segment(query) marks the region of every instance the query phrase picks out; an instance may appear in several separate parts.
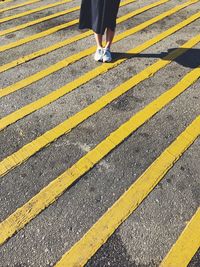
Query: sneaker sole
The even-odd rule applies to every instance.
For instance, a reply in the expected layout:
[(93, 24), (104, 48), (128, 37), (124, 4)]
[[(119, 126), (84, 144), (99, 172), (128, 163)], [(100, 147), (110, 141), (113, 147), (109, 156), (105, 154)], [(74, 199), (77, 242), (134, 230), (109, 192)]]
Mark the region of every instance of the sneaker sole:
[(110, 60), (103, 60), (103, 63), (109, 63), (113, 60), (112, 59)]
[(95, 61), (98, 62), (103, 62), (103, 59), (98, 59), (94, 58)]

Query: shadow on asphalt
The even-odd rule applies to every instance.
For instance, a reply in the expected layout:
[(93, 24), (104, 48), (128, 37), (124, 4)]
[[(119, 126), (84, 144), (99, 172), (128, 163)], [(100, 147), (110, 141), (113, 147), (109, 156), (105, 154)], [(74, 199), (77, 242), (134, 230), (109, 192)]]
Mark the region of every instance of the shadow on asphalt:
[(165, 57), (166, 57), (166, 60), (171, 60), (171, 56), (169, 56), (169, 54), (178, 49), (180, 52), (184, 52), (184, 54), (172, 60), (185, 67), (192, 68), (190, 69), (197, 68), (200, 64), (200, 49), (190, 49), (188, 50), (184, 48), (171, 48), (173, 49), (169, 49), (167, 52), (163, 52), (156, 54), (147, 54), (143, 53), (141, 54), (121, 53), (115, 52), (117, 53), (112, 53), (113, 57), (113, 61), (111, 62), (114, 62), (120, 59), (140, 58), (157, 58), (161, 59)]

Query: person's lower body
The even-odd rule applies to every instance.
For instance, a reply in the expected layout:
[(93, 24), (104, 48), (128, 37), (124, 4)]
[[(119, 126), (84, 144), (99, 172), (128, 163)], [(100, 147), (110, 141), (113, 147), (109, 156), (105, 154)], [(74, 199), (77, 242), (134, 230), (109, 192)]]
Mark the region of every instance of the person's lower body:
[[(79, 29), (84, 29), (88, 28), (93, 30), (97, 46), (97, 49), (94, 57), (96, 61), (110, 62), (112, 59), (110, 50), (113, 40), (115, 33), (117, 13), (119, 8), (120, 0), (82, 0), (81, 8), (79, 25)], [(105, 45), (103, 48), (103, 38), (105, 32)]]

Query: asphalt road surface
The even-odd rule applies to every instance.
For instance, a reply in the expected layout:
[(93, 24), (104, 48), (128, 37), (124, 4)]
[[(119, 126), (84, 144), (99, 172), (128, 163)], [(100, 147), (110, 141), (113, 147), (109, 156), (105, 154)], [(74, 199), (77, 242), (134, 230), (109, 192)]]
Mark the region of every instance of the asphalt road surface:
[(29, 0), (1, 0), (0, 5), (0, 134), (0, 267), (47, 267), (51, 266), (124, 267), (200, 267), (200, 79), (200, 36), (199, 32), (200, 20), (200, 2), (196, 0), (185, 1), (181, 0), (123, 0), (119, 11), (116, 37), (112, 48), (113, 60), (110, 64), (96, 63), (93, 58), (95, 47), (94, 39), (91, 31), (78, 31), (78, 21), (80, 0)]

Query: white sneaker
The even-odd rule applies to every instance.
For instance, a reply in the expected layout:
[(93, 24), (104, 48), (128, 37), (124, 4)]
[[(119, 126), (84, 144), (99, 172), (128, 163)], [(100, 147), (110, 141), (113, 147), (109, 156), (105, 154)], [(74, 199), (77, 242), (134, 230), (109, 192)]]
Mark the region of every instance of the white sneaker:
[(102, 62), (103, 60), (103, 48), (98, 48), (96, 51), (95, 55), (94, 56), (94, 60), (97, 61)]
[(104, 64), (106, 62), (111, 62), (112, 60), (112, 56), (110, 51), (111, 50), (107, 48), (105, 49), (104, 50), (103, 56), (103, 60)]

